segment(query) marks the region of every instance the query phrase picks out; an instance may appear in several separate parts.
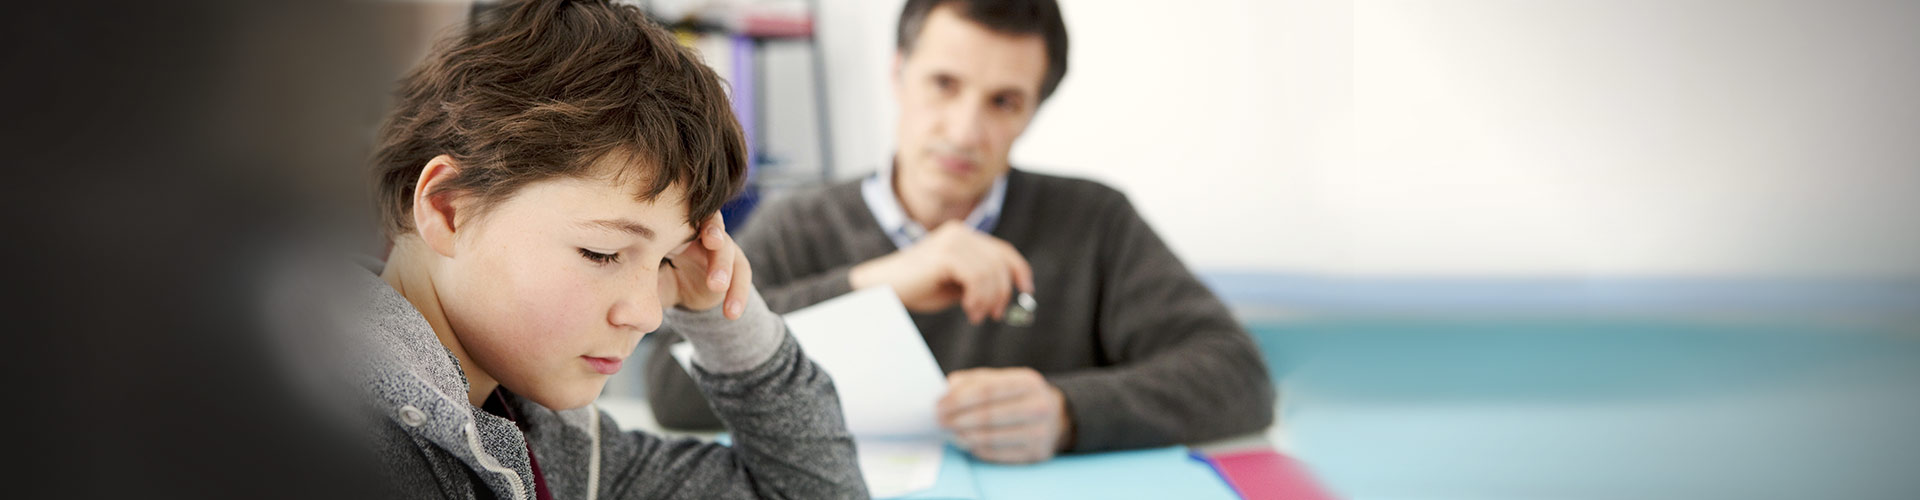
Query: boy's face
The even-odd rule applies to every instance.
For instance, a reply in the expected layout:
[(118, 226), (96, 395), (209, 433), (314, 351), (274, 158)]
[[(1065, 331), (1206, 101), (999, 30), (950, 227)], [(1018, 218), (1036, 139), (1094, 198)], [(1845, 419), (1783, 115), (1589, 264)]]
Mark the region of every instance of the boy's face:
[(609, 377), (633, 351), (643, 335), (656, 329), (662, 322), (661, 277), (671, 286), (671, 273), (663, 273), (663, 258), (680, 250), (694, 233), (685, 220), (683, 189), (675, 185), (647, 204), (636, 200), (635, 186), (602, 179), (563, 178), (532, 183), (456, 232), (454, 257), (442, 260), (435, 272), (436, 288), (449, 323), (467, 355), (477, 367), (514, 392), (551, 409), (573, 409), (593, 402)]
[(985, 193), (996, 177), (1008, 171), (1010, 148), (1032, 119), (1039, 103), (1039, 90), (1047, 68), (1045, 39), (1038, 35), (1008, 35), (992, 31), (960, 15), (954, 6), (941, 6), (930, 12), (910, 54), (897, 55), (894, 86), (899, 108), (896, 188), (906, 197), (964, 198)]

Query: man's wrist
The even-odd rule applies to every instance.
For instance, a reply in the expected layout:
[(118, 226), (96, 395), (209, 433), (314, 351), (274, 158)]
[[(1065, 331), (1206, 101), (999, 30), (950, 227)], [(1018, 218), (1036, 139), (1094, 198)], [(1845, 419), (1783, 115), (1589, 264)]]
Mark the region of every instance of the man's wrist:
[(884, 256), (857, 264), (848, 270), (848, 283), (851, 289), (860, 290), (876, 286), (885, 281), (876, 275), (883, 272), (883, 267), (888, 256)]

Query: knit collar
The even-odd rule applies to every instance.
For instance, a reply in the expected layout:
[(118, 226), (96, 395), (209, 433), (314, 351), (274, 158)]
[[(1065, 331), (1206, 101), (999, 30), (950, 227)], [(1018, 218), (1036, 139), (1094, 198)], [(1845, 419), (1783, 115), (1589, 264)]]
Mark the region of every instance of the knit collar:
[[(863, 180), (861, 190), (864, 200), (882, 229), (898, 248), (906, 248), (925, 236), (929, 230), (908, 217), (893, 188), (894, 170), (897, 164), (878, 170)], [(996, 177), (986, 196), (979, 202), (962, 222), (984, 233), (990, 233), (998, 223), (1004, 203), (1008, 174), (1004, 173)]]

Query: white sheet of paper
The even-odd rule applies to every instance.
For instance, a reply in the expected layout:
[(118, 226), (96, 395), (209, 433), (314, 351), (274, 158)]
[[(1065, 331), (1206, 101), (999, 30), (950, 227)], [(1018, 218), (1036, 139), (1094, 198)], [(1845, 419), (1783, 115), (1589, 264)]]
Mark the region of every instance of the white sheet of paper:
[(885, 498), (896, 497), (933, 487), (937, 483), (943, 457), (943, 443), (934, 439), (919, 439), (899, 440), (870, 438), (856, 440), (858, 463), (872, 498)]
[[(850, 432), (855, 435), (861, 467), (873, 497), (897, 496), (932, 487), (938, 478), (945, 440), (935, 417), (935, 405), (947, 389), (945, 377), (903, 305), (889, 286), (853, 292), (786, 315), (787, 327), (807, 355), (833, 378)], [(677, 360), (691, 371), (692, 345), (681, 342), (670, 349)]]

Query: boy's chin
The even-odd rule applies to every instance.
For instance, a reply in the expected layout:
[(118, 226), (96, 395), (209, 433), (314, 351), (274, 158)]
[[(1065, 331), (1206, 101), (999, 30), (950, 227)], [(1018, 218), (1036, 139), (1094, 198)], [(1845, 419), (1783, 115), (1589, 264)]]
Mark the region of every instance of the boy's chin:
[(582, 382), (568, 387), (559, 387), (536, 395), (520, 394), (547, 408), (556, 411), (572, 410), (588, 406), (595, 401), (603, 388), (605, 383), (605, 378), (591, 383)]

